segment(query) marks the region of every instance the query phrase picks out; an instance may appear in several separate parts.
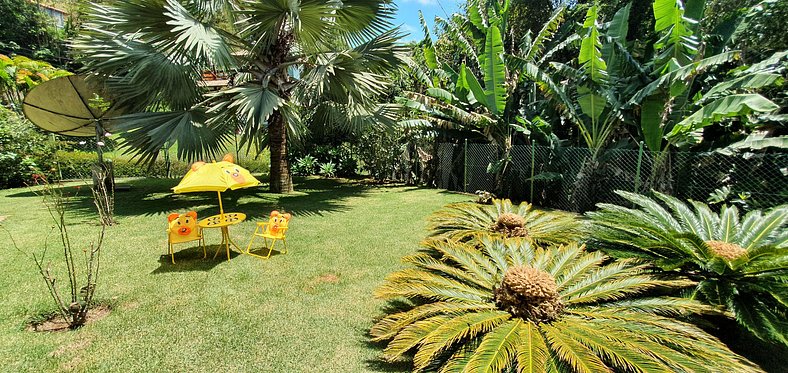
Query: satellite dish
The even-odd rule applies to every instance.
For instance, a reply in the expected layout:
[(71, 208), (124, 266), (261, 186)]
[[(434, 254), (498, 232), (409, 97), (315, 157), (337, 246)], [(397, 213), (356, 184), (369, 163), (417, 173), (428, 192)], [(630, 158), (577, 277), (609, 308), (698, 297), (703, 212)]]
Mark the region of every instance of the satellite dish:
[(23, 111), (26, 117), (33, 123), (46, 131), (57, 134), (81, 137), (92, 137), (98, 135), (103, 135), (105, 130), (111, 130), (111, 126), (108, 120), (121, 114), (106, 100), (107, 96), (102, 87), (94, 83), (86, 81), (85, 77), (80, 75), (72, 75), (49, 80), (35, 87), (25, 97), (23, 103)]
[[(108, 96), (102, 86), (93, 81), (87, 81), (83, 75), (71, 75), (53, 79), (40, 84), (27, 93), (23, 101), (23, 111), (25, 115), (32, 123), (48, 132), (62, 135), (82, 137), (95, 137), (95, 142), (100, 143), (106, 132), (112, 129), (111, 119), (122, 114), (113, 102), (107, 100)], [(102, 146), (98, 145), (97, 149), (99, 170), (103, 172), (109, 189), (114, 187), (114, 179), (111, 165), (104, 164)], [(94, 184), (98, 182), (97, 176), (94, 172)]]

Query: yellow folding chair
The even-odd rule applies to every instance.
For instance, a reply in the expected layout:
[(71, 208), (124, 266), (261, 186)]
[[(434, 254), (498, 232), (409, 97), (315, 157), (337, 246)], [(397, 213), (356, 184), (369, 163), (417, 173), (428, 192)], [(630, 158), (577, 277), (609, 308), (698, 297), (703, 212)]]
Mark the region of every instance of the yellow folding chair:
[(170, 258), (175, 265), (173, 244), (184, 243), (194, 241), (198, 241), (203, 250), (204, 255), (203, 258), (207, 256), (202, 230), (197, 224), (197, 213), (194, 211), (190, 211), (184, 214), (173, 213), (168, 216), (168, 246)]
[[(284, 250), (282, 253), (287, 253), (286, 237), (286, 233), (291, 215), (287, 213), (282, 214), (275, 210), (271, 212), (268, 222), (258, 222), (254, 232), (247, 247), (246, 254), (266, 259), (269, 258), (277, 241), (279, 240), (283, 242)], [(250, 252), (252, 245), (256, 237), (262, 237), (264, 241), (264, 249), (269, 249), (268, 254), (264, 256)], [(268, 240), (271, 239), (271, 247), (268, 246)]]

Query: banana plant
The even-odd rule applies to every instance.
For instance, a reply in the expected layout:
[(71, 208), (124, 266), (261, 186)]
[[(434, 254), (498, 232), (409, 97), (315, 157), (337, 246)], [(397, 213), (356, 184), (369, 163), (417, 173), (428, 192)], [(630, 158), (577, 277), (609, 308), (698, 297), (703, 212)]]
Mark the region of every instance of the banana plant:
[(697, 143), (702, 138), (700, 130), (709, 125), (730, 118), (738, 118), (747, 123), (747, 116), (752, 113), (768, 113), (777, 110), (780, 106), (756, 92), (758, 89), (782, 84), (781, 72), (785, 69), (782, 65), (787, 53), (781, 52), (762, 62), (747, 68), (725, 72), (721, 81), (707, 89), (704, 84), (696, 84), (697, 78), (710, 71), (721, 68), (739, 58), (738, 51), (724, 51), (705, 57), (704, 36), (698, 26), (698, 20), (702, 18), (706, 4), (704, 0), (689, 0), (685, 5), (679, 0), (655, 0), (653, 6), (655, 20), (655, 30), (660, 37), (655, 46), (656, 52), (652, 60), (643, 64), (644, 69), (648, 69), (653, 81), (635, 94), (627, 103), (627, 107), (637, 107), (640, 112), (640, 124), (644, 142), (651, 151), (664, 151), (673, 146), (685, 147)]
[[(497, 160), (488, 165), (488, 172), (496, 176), (496, 184), (500, 189), (509, 164), (513, 138), (516, 133), (528, 133), (528, 129), (521, 124), (529, 122), (521, 117), (519, 110), (524, 101), (519, 85), (525, 78), (521, 68), (527, 63), (543, 66), (552, 54), (574, 42), (577, 37), (557, 42), (555, 36), (564, 19), (565, 8), (560, 8), (545, 24), (541, 31), (533, 38), (529, 35), (520, 43), (513, 43), (508, 25), (509, 1), (498, 1), (478, 0), (470, 2), (467, 15), (456, 14), (448, 21), (436, 16), (436, 23), (442, 26), (445, 32), (441, 37), (448, 37), (458, 41), (465, 61), (456, 70), (447, 64), (438, 61), (428, 28), (421, 19), (426, 34), (422, 44), (427, 72), (416, 66), (411, 66), (412, 73), (421, 81), (425, 88), (422, 92), (409, 92), (403, 102), (404, 106), (417, 112), (421, 124), (430, 123), (441, 128), (450, 128), (473, 132), (496, 145), (500, 152)], [(408, 123), (416, 123), (412, 118)]]
[[(626, 47), (629, 14), (631, 6), (627, 5), (616, 13), (609, 22), (601, 22), (598, 5), (593, 5), (588, 8), (580, 33), (580, 50), (576, 58), (577, 66), (552, 61), (547, 69), (530, 61), (523, 61), (522, 68), (527, 79), (534, 82), (561, 113), (562, 117), (574, 125), (578, 130), (587, 147), (591, 150), (591, 161), (595, 160), (609, 141), (615, 130), (631, 121), (630, 115), (624, 106), (627, 97), (643, 84), (645, 78), (642, 68), (634, 59)], [(557, 83), (560, 78), (561, 84)]]

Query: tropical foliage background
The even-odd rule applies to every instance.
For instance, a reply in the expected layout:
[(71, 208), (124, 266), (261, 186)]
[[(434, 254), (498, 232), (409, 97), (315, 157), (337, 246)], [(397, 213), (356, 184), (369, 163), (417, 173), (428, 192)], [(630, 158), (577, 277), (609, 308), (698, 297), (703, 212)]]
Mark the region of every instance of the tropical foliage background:
[[(496, 143), (496, 159), (488, 163), (488, 172), (497, 176), (493, 191), (504, 197), (511, 189), (511, 146), (517, 144), (537, 144), (556, 149), (575, 145), (591, 149), (576, 176), (579, 189), (593, 189), (608, 161), (606, 150), (643, 148), (659, 153), (646, 187), (671, 192), (667, 177), (676, 150), (717, 150), (758, 153), (783, 152), (786, 146), (783, 83), (788, 45), (779, 36), (786, 7), (779, 1), (708, 0), (635, 2), (472, 0), (463, 2), (458, 13), (436, 18), (432, 31), (424, 21), (424, 39), (406, 46), (390, 22), (396, 5), (390, 1), (277, 1), (263, 5), (234, 0), (212, 1), (192, 0), (97, 2), (72, 0), (43, 2), (69, 11), (64, 35), (72, 41), (70, 69), (101, 75), (131, 113), (117, 127), (119, 145), (133, 158), (148, 164), (171, 152), (184, 161), (211, 158), (236, 142), (253, 153), (271, 149), (271, 190), (290, 191), (290, 174), (318, 173), (320, 167), (292, 168), (298, 160), (308, 156), (320, 164), (335, 164), (340, 175), (367, 174), (376, 178), (434, 185), (437, 169), (437, 143)], [(199, 82), (207, 70), (228, 78), (227, 89), (216, 91)], [(36, 31), (33, 21), (17, 35)], [(337, 149), (333, 154), (320, 154), (319, 148)]]

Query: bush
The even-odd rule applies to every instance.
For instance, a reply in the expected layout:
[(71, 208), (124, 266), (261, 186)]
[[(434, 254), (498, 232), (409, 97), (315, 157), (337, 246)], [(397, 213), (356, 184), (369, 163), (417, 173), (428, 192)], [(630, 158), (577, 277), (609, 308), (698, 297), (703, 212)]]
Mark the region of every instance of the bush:
[[(169, 161), (169, 174), (167, 161), (161, 157), (152, 164), (140, 164), (133, 160), (117, 157), (105, 156), (111, 159), (114, 167), (113, 172), (115, 177), (182, 177), (189, 169), (191, 163), (175, 160)], [(63, 179), (78, 179), (91, 177), (91, 166), (97, 162), (97, 154), (92, 152), (76, 151), (58, 151), (56, 156)], [(263, 157), (256, 158), (244, 157), (238, 163), (243, 167), (254, 173), (268, 174), (270, 168), (267, 159)]]
[[(323, 174), (319, 169), (319, 165), (331, 163), (334, 164), (334, 172), (339, 176), (347, 177), (356, 175), (358, 170), (358, 163), (357, 158), (354, 154), (352, 145), (346, 141), (335, 145), (319, 145), (311, 144), (305, 145), (300, 149), (294, 149), (291, 155), (292, 170), (294, 174), (303, 176), (314, 175), (317, 173)], [(306, 149), (309, 149), (308, 153)]]
[(56, 140), (45, 134), (31, 123), (14, 112), (0, 107), (0, 159), (0, 188), (19, 187), (31, 182), (34, 174), (39, 173), (49, 176), (53, 175), (56, 169), (53, 161), (55, 152), (59, 144)]
[(0, 152), (0, 186), (7, 187), (21, 186), (24, 185), (32, 180), (34, 174), (38, 173), (38, 168), (34, 161), (27, 157), (23, 157), (13, 152)]

